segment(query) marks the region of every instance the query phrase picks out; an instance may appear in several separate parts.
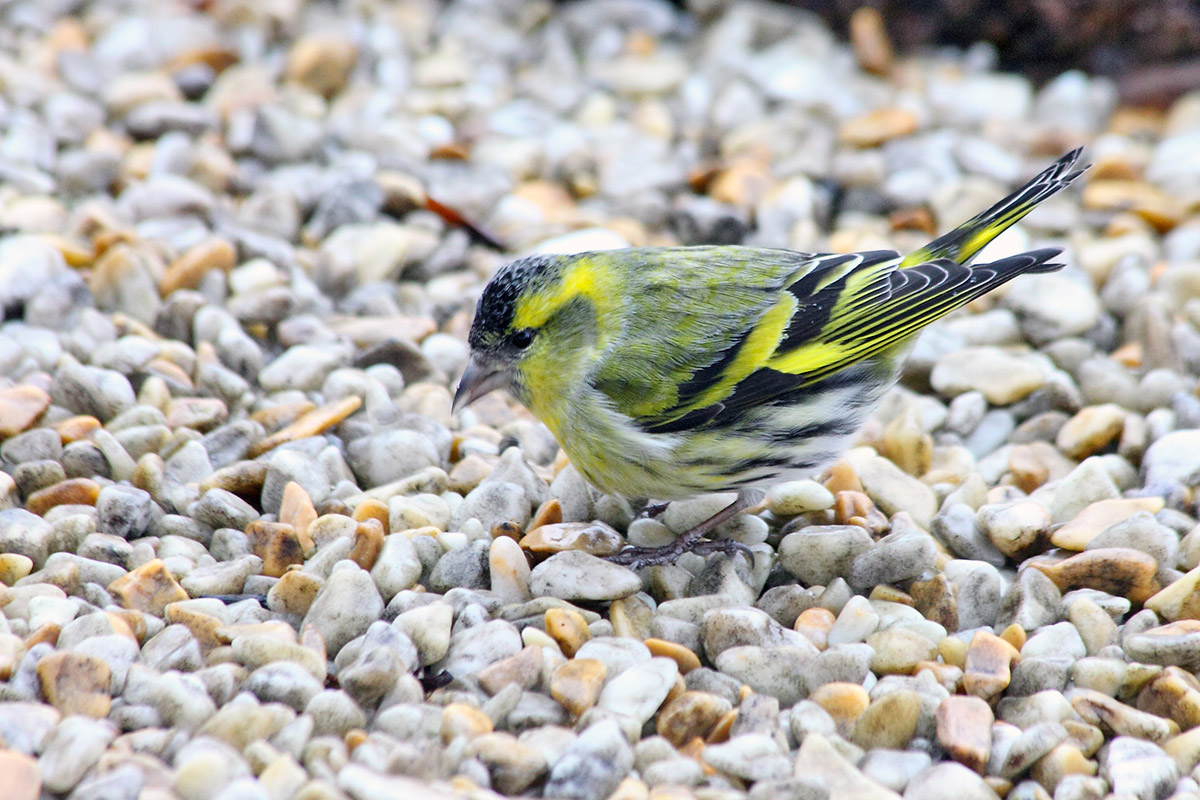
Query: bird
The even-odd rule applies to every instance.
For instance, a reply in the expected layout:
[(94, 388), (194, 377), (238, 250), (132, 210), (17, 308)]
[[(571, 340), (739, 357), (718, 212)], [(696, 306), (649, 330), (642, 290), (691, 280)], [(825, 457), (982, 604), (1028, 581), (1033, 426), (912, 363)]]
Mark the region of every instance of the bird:
[(599, 491), (636, 499), (675, 500), (708, 493), (737, 492), (735, 500), (714, 515), (660, 547), (626, 546), (609, 559), (634, 569), (673, 562), (684, 553), (736, 552), (739, 544), (708, 537), (725, 519), (760, 504), (770, 483), (810, 475), (839, 458), (883, 395), (896, 382), (905, 357), (922, 328), (1020, 275), (1058, 271), (1060, 248), (1037, 249), (979, 264), (971, 263), (986, 244), (1081, 175), (1079, 148), (1069, 152), (997, 204), (906, 256), (890, 249), (851, 253), (814, 253), (736, 245), (633, 248), (520, 258), (500, 268), (481, 292), (468, 336), (469, 358), (453, 399), (454, 412), (493, 390), (504, 388), (547, 426), (578, 471)]

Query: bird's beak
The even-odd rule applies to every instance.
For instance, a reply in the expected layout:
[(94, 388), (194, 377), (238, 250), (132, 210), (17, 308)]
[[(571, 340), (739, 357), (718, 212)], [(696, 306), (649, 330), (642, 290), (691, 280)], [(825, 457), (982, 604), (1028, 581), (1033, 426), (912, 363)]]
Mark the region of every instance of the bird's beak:
[(484, 362), (477, 355), (472, 355), (461, 378), (453, 400), (452, 412), (456, 413), (470, 403), (496, 389), (502, 388), (511, 384), (512, 374), (508, 368), (493, 366)]

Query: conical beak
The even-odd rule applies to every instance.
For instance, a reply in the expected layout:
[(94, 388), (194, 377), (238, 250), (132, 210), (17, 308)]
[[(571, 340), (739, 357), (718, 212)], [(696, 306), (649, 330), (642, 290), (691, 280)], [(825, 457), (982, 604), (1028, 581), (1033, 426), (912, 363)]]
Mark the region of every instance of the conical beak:
[(453, 400), (452, 412), (456, 413), (470, 403), (494, 390), (510, 385), (512, 377), (510, 370), (502, 367), (495, 367), (484, 362), (475, 355), (472, 355), (461, 378)]

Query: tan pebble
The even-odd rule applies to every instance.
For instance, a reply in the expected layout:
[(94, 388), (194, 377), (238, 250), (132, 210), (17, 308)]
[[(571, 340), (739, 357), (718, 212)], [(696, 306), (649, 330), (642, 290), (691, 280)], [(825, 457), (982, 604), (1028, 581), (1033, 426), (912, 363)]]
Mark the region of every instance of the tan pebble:
[(1164, 751), (1174, 759), (1179, 768), (1181, 773), (1189, 773), (1200, 761), (1200, 728), (1193, 728), (1169, 739), (1161, 745)]
[(206, 652), (223, 645), (228, 644), (228, 640), (217, 632), (225, 625), (220, 619), (194, 609), (187, 607), (185, 603), (173, 603), (166, 608), (165, 619), (170, 624), (179, 624), (188, 628), (199, 643), (202, 650)]
[(34, 385), (19, 385), (14, 387), (0, 390), (0, 440), (14, 436), (32, 426), (50, 405), (51, 399), (46, 391)]
[(374, 565), (382, 548), (385, 532), (385, 527), (378, 519), (370, 518), (357, 523), (353, 546), (347, 558), (356, 563), (365, 570), (370, 570)]
[(61, 505), (87, 505), (94, 506), (100, 490), (99, 484), (89, 478), (71, 478), (34, 492), (26, 499), (26, 509), (35, 514), (43, 515), (52, 508)]
[(111, 707), (110, 685), (111, 679), (111, 669), (103, 659), (88, 654), (72, 652), (53, 652), (37, 662), (37, 674), (42, 694), (48, 702), (65, 715), (78, 714), (99, 719), (107, 716)]
[(863, 487), (853, 466), (848, 461), (842, 460), (834, 463), (829, 469), (824, 482), (825, 487), (836, 496), (839, 492), (846, 491), (863, 492)]
[(758, 202), (771, 185), (771, 179), (763, 159), (743, 157), (733, 161), (723, 168), (719, 170), (708, 187), (707, 194), (717, 201), (740, 207), (750, 206)]
[(198, 287), (204, 275), (213, 270), (229, 273), (237, 264), (236, 248), (227, 240), (219, 237), (211, 237), (192, 246), (172, 262), (167, 268), (160, 282), (160, 293), (164, 298), (179, 289), (194, 289)]
[(561, 504), (557, 498), (551, 498), (540, 505), (527, 527), (527, 531), (531, 532), (543, 526), (558, 524), (562, 522), (562, 509)]
[[(310, 495), (301, 485), (291, 480), (284, 488), (279, 515), (280, 521), (292, 525), (295, 530), (305, 554), (310, 555), (315, 549), (315, 545), (308, 532), (309, 527), (317, 519), (317, 513)], [(356, 509), (355, 521), (361, 521), (368, 516), (379, 518), (377, 505), (382, 507), (382, 518), (379, 522), (387, 529), (387, 506), (380, 501), (368, 499), (363, 501), (359, 507), (364, 509), (360, 515)]]
[(1008, 626), (999, 634), (1001, 639), (1010, 644), (1013, 648), (1019, 652), (1024, 645), (1027, 639), (1027, 633), (1020, 625), (1013, 623)]
[(1049, 792), (1053, 793), (1062, 779), (1070, 775), (1082, 775), (1091, 776), (1097, 774), (1098, 766), (1096, 762), (1090, 760), (1076, 747), (1070, 744), (1064, 743), (1057, 746), (1034, 764), (1030, 771), (1030, 776)]
[(575, 716), (581, 715), (595, 704), (603, 687), (607, 673), (604, 663), (593, 659), (571, 659), (553, 671), (550, 678), (549, 685), (550, 694), (566, 711)]
[(1159, 233), (1168, 231), (1180, 222), (1183, 216), (1183, 206), (1181, 201), (1147, 182), (1130, 180), (1102, 179), (1091, 181), (1085, 186), (1081, 198), (1085, 208), (1106, 211), (1132, 211), (1156, 228)]
[(356, 522), (361, 522), (369, 518), (377, 519), (387, 531), (389, 523), (389, 510), (387, 504), (375, 498), (363, 498), (354, 509), (352, 517)]
[(1194, 675), (1176, 666), (1167, 666), (1162, 673), (1148, 682), (1138, 695), (1136, 705), (1138, 709), (1156, 716), (1173, 720), (1185, 731), (1200, 726), (1200, 684)]
[(561, 651), (569, 658), (573, 657), (580, 647), (592, 637), (586, 621), (580, 613), (572, 609), (562, 608), (551, 608), (546, 611), (544, 616), (545, 628), (547, 632), (557, 643)]
[(344, 37), (321, 33), (304, 35), (294, 42), (288, 55), (286, 70), (287, 79), (301, 85), (316, 94), (329, 98), (342, 91), (358, 59), (358, 50), (352, 41)]
[[(541, 675), (544, 653), (540, 646), (528, 645), (516, 654), (491, 664), (480, 671), (477, 676), (480, 686), (490, 694), (495, 694), (510, 684), (516, 683), (524, 690), (529, 690), (536, 684)], [(531, 627), (525, 630), (536, 630)]]
[(917, 131), (919, 122), (915, 114), (905, 108), (877, 108), (842, 123), (839, 129), (840, 141), (853, 146), (863, 148), (877, 147), (890, 140), (911, 135)]
[(1187, 618), (1192, 619), (1200, 619), (1200, 567), (1196, 567), (1145, 601), (1145, 606), (1155, 611), (1162, 618), (1171, 621)]
[(305, 615), (324, 582), (318, 576), (295, 569), (284, 572), (275, 584), (268, 592), (268, 606), (274, 611), (298, 615)]
[(1008, 467), (1014, 484), (1024, 492), (1031, 493), (1049, 480), (1050, 476), (1050, 469), (1038, 455), (1036, 449), (1026, 444), (1014, 444), (1010, 450)]
[(793, 626), (794, 630), (802, 634), (819, 649), (824, 650), (828, 644), (828, 634), (836, 620), (836, 616), (827, 609), (816, 607), (805, 610), (798, 616)]
[(198, 487), (201, 493), (213, 488), (222, 489), (244, 497), (256, 500), (260, 494), (265, 480), (267, 467), (265, 463), (258, 461), (239, 461), (215, 471), (202, 481)]
[(41, 643), (56, 644), (61, 630), (60, 626), (56, 623), (52, 622), (46, 622), (31, 633), (24, 639), (24, 650), (28, 650)]
[(1126, 412), (1119, 406), (1112, 403), (1085, 407), (1068, 420), (1058, 432), (1055, 443), (1059, 449), (1072, 458), (1082, 459), (1101, 450), (1118, 439), (1124, 426)]
[(721, 717), (713, 727), (709, 735), (705, 738), (704, 743), (711, 744), (716, 744), (728, 741), (733, 725), (736, 721), (739, 715), (738, 709), (734, 708)]
[(465, 495), (478, 486), (493, 470), (494, 464), (483, 457), (475, 454), (471, 454), (458, 461), (450, 471), (448, 488), (452, 491)]
[(188, 595), (179, 584), (161, 559), (153, 559), (109, 584), (108, 590), (121, 606), (149, 613), (161, 617), (166, 606), (170, 603), (188, 599)]
[(147, 638), (149, 630), (146, 620), (146, 616), (143, 612), (131, 609), (114, 609), (103, 613), (108, 621), (112, 634), (125, 636), (135, 641), (140, 645), (144, 643)]
[(861, 685), (843, 682), (832, 682), (820, 686), (810, 694), (809, 699), (821, 706), (834, 719), (839, 731), (847, 735), (853, 730), (854, 724), (871, 703), (868, 693)]
[(977, 518), (995, 547), (1010, 558), (1021, 561), (1046, 549), (1046, 542), (1052, 521), (1050, 514), (1044, 506), (1034, 501), (1017, 501), (985, 504), (979, 508)]
[(304, 560), (303, 549), (294, 528), (287, 523), (256, 520), (248, 525), (245, 532), (249, 540), (252, 553), (263, 560), (262, 574), (271, 577), (281, 577), (292, 565), (303, 564)]
[(966, 653), (963, 680), (963, 688), (968, 694), (988, 700), (1005, 690), (1011, 681), (1011, 663), (1019, 658), (1019, 653), (1010, 643), (991, 633), (980, 631), (973, 636)]
[(90, 436), (92, 432), (101, 426), (101, 422), (92, 415), (77, 415), (58, 423), (55, 428), (64, 444), (68, 444), (86, 439)]
[(599, 557), (612, 555), (620, 551), (625, 543), (624, 537), (611, 527), (599, 521), (585, 523), (581, 522), (555, 523), (542, 525), (524, 535), (519, 542), (522, 548), (537, 553), (553, 554), (569, 550), (580, 550)]
[(1075, 746), (1086, 756), (1090, 757), (1095, 754), (1104, 743), (1106, 738), (1103, 732), (1098, 727), (1077, 719), (1066, 719), (1061, 722), (1069, 734), (1066, 742)]
[(253, 458), (282, 444), (322, 433), (338, 424), (358, 410), (362, 404), (361, 398), (352, 395), (336, 402), (309, 411), (290, 424), (256, 443), (250, 449), (249, 456)]
[(228, 415), (227, 405), (221, 400), (214, 398), (175, 398), (168, 402), (166, 412), (166, 425), (171, 428), (183, 427), (206, 432), (224, 422)]
[(835, 494), (834, 514), (836, 523), (858, 525), (873, 533), (881, 533), (887, 530), (890, 524), (888, 518), (874, 503), (866, 493), (857, 491), (840, 491)]
[(939, 573), (925, 581), (913, 581), (910, 587), (914, 606), (925, 618), (940, 624), (950, 632), (956, 631), (958, 627), (957, 593), (954, 585), (943, 574)]
[[(27, 556), (15, 553), (0, 553), (0, 584), (11, 586), (31, 573), (34, 561)], [(0, 608), (7, 603), (0, 602)]]
[[(265, 430), (273, 433), (293, 423), (318, 407), (308, 399), (298, 402), (282, 403), (258, 410), (250, 415), (250, 419), (263, 425)], [(202, 342), (197, 348), (197, 356), (202, 356), (208, 344)], [(213, 360), (219, 361), (213, 351)]]
[(868, 596), (868, 600), (901, 604), (911, 607), (915, 607), (914, 597), (908, 593), (889, 585), (875, 585), (871, 590)]
[(687, 691), (665, 704), (657, 719), (656, 727), (657, 733), (671, 741), (678, 748), (697, 737), (705, 739), (711, 734), (715, 727), (732, 709), (732, 704), (727, 700), (707, 692), (697, 691)]
[(648, 800), (650, 791), (648, 786), (644, 782), (637, 778), (631, 777), (627, 777), (622, 780), (613, 793), (608, 796), (607, 800)]
[(1031, 561), (1030, 566), (1040, 570), (1049, 577), (1062, 592), (1080, 588), (1089, 588), (1128, 598), (1135, 603), (1143, 603), (1160, 590), (1156, 580), (1157, 564), (1153, 557), (1140, 551), (1129, 548), (1098, 548), (1085, 551), (1053, 564)]
[(862, 6), (855, 9), (849, 20), (849, 35), (856, 61), (863, 70), (879, 75), (885, 75), (891, 72), (894, 60), (893, 50), (882, 15), (877, 8)]
[(37, 761), (31, 756), (12, 750), (0, 750), (0, 775), (4, 775), (4, 796), (6, 800), (37, 800), (41, 795), (41, 776)]
[(693, 651), (681, 644), (657, 638), (647, 638), (644, 642), (653, 656), (665, 656), (675, 661), (681, 674), (685, 674), (702, 666), (699, 658)]
[(981, 774), (985, 771), (991, 750), (994, 715), (988, 703), (979, 697), (952, 695), (939, 704), (936, 714), (937, 740), (954, 760)]
[(1051, 541), (1056, 547), (1077, 551), (1082, 551), (1091, 539), (1109, 527), (1128, 518), (1139, 511), (1144, 511), (1153, 514), (1164, 509), (1165, 503), (1162, 497), (1143, 497), (1139, 498), (1114, 498), (1097, 501), (1089, 505), (1052, 534)]
[(883, 748), (904, 749), (914, 736), (921, 712), (921, 698), (914, 690), (900, 690), (882, 696), (872, 702), (855, 721), (853, 729), (853, 741), (860, 746), (869, 749)]
[(643, 600), (635, 595), (613, 601), (609, 607), (609, 619), (612, 624), (615, 636), (642, 639), (649, 639), (655, 611)]
[(481, 710), (472, 706), (461, 703), (452, 703), (443, 708), (440, 730), (443, 743), (447, 743), (460, 736), (464, 736), (469, 739), (492, 732), (493, 724), (490, 718)]

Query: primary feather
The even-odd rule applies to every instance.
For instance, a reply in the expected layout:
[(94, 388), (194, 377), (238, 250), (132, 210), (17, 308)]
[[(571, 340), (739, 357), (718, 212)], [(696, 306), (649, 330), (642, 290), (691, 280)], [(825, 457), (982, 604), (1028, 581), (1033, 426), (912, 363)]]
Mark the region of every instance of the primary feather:
[(732, 246), (631, 249), (523, 259), (504, 268), (484, 291), (471, 334), (473, 358), (511, 371), (511, 389), (553, 432), (581, 473), (602, 490), (630, 496), (670, 499), (705, 492), (740, 489), (820, 466), (837, 456), (896, 377), (903, 357), (921, 328), (1023, 273), (1055, 270), (1056, 249), (1041, 249), (973, 267), (970, 263), (984, 245), (1077, 177), (1078, 150), (1068, 154), (1008, 198), (907, 257), (888, 250), (839, 255)]

